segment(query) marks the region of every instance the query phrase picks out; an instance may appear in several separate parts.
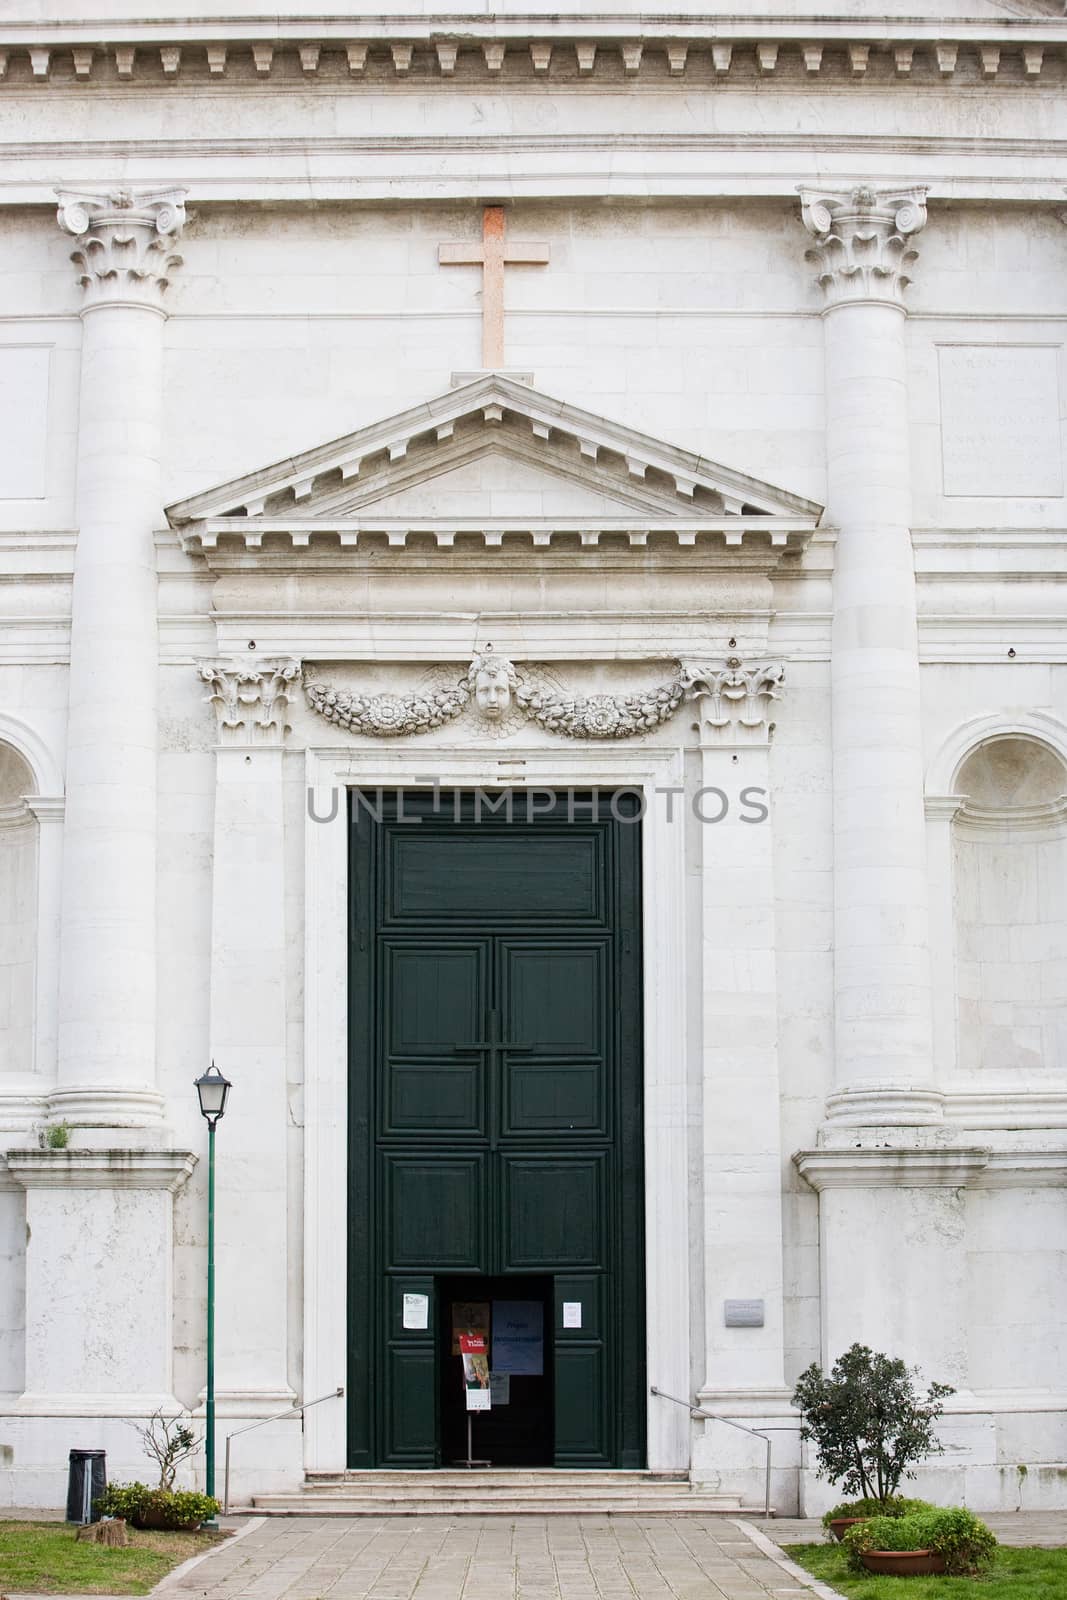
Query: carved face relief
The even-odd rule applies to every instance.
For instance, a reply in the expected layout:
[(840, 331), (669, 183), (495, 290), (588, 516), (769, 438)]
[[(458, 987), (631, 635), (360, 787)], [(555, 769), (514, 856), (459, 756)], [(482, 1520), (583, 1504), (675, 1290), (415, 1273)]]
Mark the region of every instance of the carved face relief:
[(512, 696), (511, 677), (504, 663), (483, 663), (476, 672), (474, 685), (476, 703), (484, 716), (493, 721), (501, 720), (510, 709)]

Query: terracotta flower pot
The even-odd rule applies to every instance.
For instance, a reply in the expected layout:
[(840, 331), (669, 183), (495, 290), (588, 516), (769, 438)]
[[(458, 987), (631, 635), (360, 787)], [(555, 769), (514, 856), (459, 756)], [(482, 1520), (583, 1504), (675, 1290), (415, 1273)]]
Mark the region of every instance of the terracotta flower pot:
[(827, 1525), (834, 1538), (840, 1541), (843, 1537), (845, 1532), (851, 1527), (869, 1519), (857, 1516), (833, 1518)]
[(929, 1549), (909, 1551), (867, 1551), (862, 1553), (862, 1561), (867, 1570), (875, 1574), (903, 1576), (941, 1574), (947, 1570), (944, 1557)]
[(134, 1527), (147, 1531), (196, 1531), (200, 1525), (200, 1519), (176, 1521), (172, 1513), (159, 1510), (149, 1510), (130, 1518)]

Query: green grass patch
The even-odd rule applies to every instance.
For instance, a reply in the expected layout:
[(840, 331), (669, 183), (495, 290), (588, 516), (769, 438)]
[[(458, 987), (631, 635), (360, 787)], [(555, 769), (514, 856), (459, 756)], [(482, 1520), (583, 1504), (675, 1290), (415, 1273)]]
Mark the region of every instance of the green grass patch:
[(48, 1594), (84, 1594), (145, 1595), (166, 1573), (188, 1558), (215, 1545), (228, 1535), (216, 1532), (152, 1532), (129, 1529), (130, 1545), (126, 1548), (113, 1548), (77, 1541), (75, 1524), (0, 1521), (0, 1591)]
[(849, 1571), (845, 1549), (836, 1544), (785, 1545), (786, 1553), (812, 1575), (832, 1585), (851, 1600), (1064, 1600), (1067, 1595), (1067, 1549), (1051, 1550), (999, 1546), (990, 1572), (975, 1578), (942, 1576), (912, 1577), (860, 1576)]

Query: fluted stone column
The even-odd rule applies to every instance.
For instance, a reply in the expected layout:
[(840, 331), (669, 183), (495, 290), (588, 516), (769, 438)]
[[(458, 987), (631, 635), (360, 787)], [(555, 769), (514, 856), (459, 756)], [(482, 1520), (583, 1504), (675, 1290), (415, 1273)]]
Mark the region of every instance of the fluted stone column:
[(145, 1128), (160, 1122), (162, 1102), (155, 1085), (156, 965), (156, 862), (157, 586), (152, 534), (161, 517), (160, 450), (164, 297), (170, 272), (181, 262), (172, 249), (184, 222), (183, 191), (60, 192), (58, 222), (78, 240), (73, 256), (84, 292), (77, 484), (78, 537), (73, 588), (60, 971), (58, 1080), (50, 1111), (82, 1127)]
[(910, 240), (925, 224), (925, 191), (860, 188), (847, 192), (801, 191), (804, 223), (817, 241), (808, 252), (825, 295), (826, 417), (828, 489), (827, 520), (837, 531), (833, 594), (832, 659), (835, 927), (835, 1088), (828, 1101), (829, 1123), (876, 1126), (939, 1121), (942, 1103), (932, 1084), (931, 1010), (916, 596), (910, 529), (911, 508), (903, 293), (915, 253)]

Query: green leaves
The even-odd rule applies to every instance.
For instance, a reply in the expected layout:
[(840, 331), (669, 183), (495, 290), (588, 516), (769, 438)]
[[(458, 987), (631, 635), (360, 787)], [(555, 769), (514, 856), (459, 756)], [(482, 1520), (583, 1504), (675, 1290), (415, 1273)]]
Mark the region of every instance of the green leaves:
[(974, 1573), (989, 1569), (998, 1543), (991, 1530), (967, 1509), (958, 1508), (930, 1509), (900, 1517), (875, 1517), (848, 1530), (842, 1542), (848, 1551), (850, 1567), (857, 1571), (863, 1571), (862, 1553), (874, 1550), (906, 1551), (931, 1550), (945, 1558), (947, 1573), (959, 1575)]
[(801, 1439), (814, 1442), (818, 1456), (817, 1475), (841, 1484), (845, 1493), (884, 1504), (896, 1491), (903, 1478), (914, 1476), (913, 1465), (929, 1455), (942, 1453), (943, 1447), (934, 1434), (934, 1424), (942, 1413), (944, 1397), (954, 1392), (951, 1386), (933, 1382), (924, 1393), (917, 1389), (918, 1369), (908, 1369), (902, 1360), (871, 1351), (866, 1345), (854, 1344), (837, 1359), (828, 1377), (814, 1363), (799, 1377), (792, 1401), (802, 1414)]
[(139, 1482), (126, 1485), (111, 1485), (95, 1503), (95, 1508), (104, 1515), (123, 1517), (135, 1527), (150, 1527), (166, 1529), (195, 1529), (200, 1523), (217, 1514), (220, 1508), (219, 1502), (212, 1497), (197, 1492), (151, 1488)]

